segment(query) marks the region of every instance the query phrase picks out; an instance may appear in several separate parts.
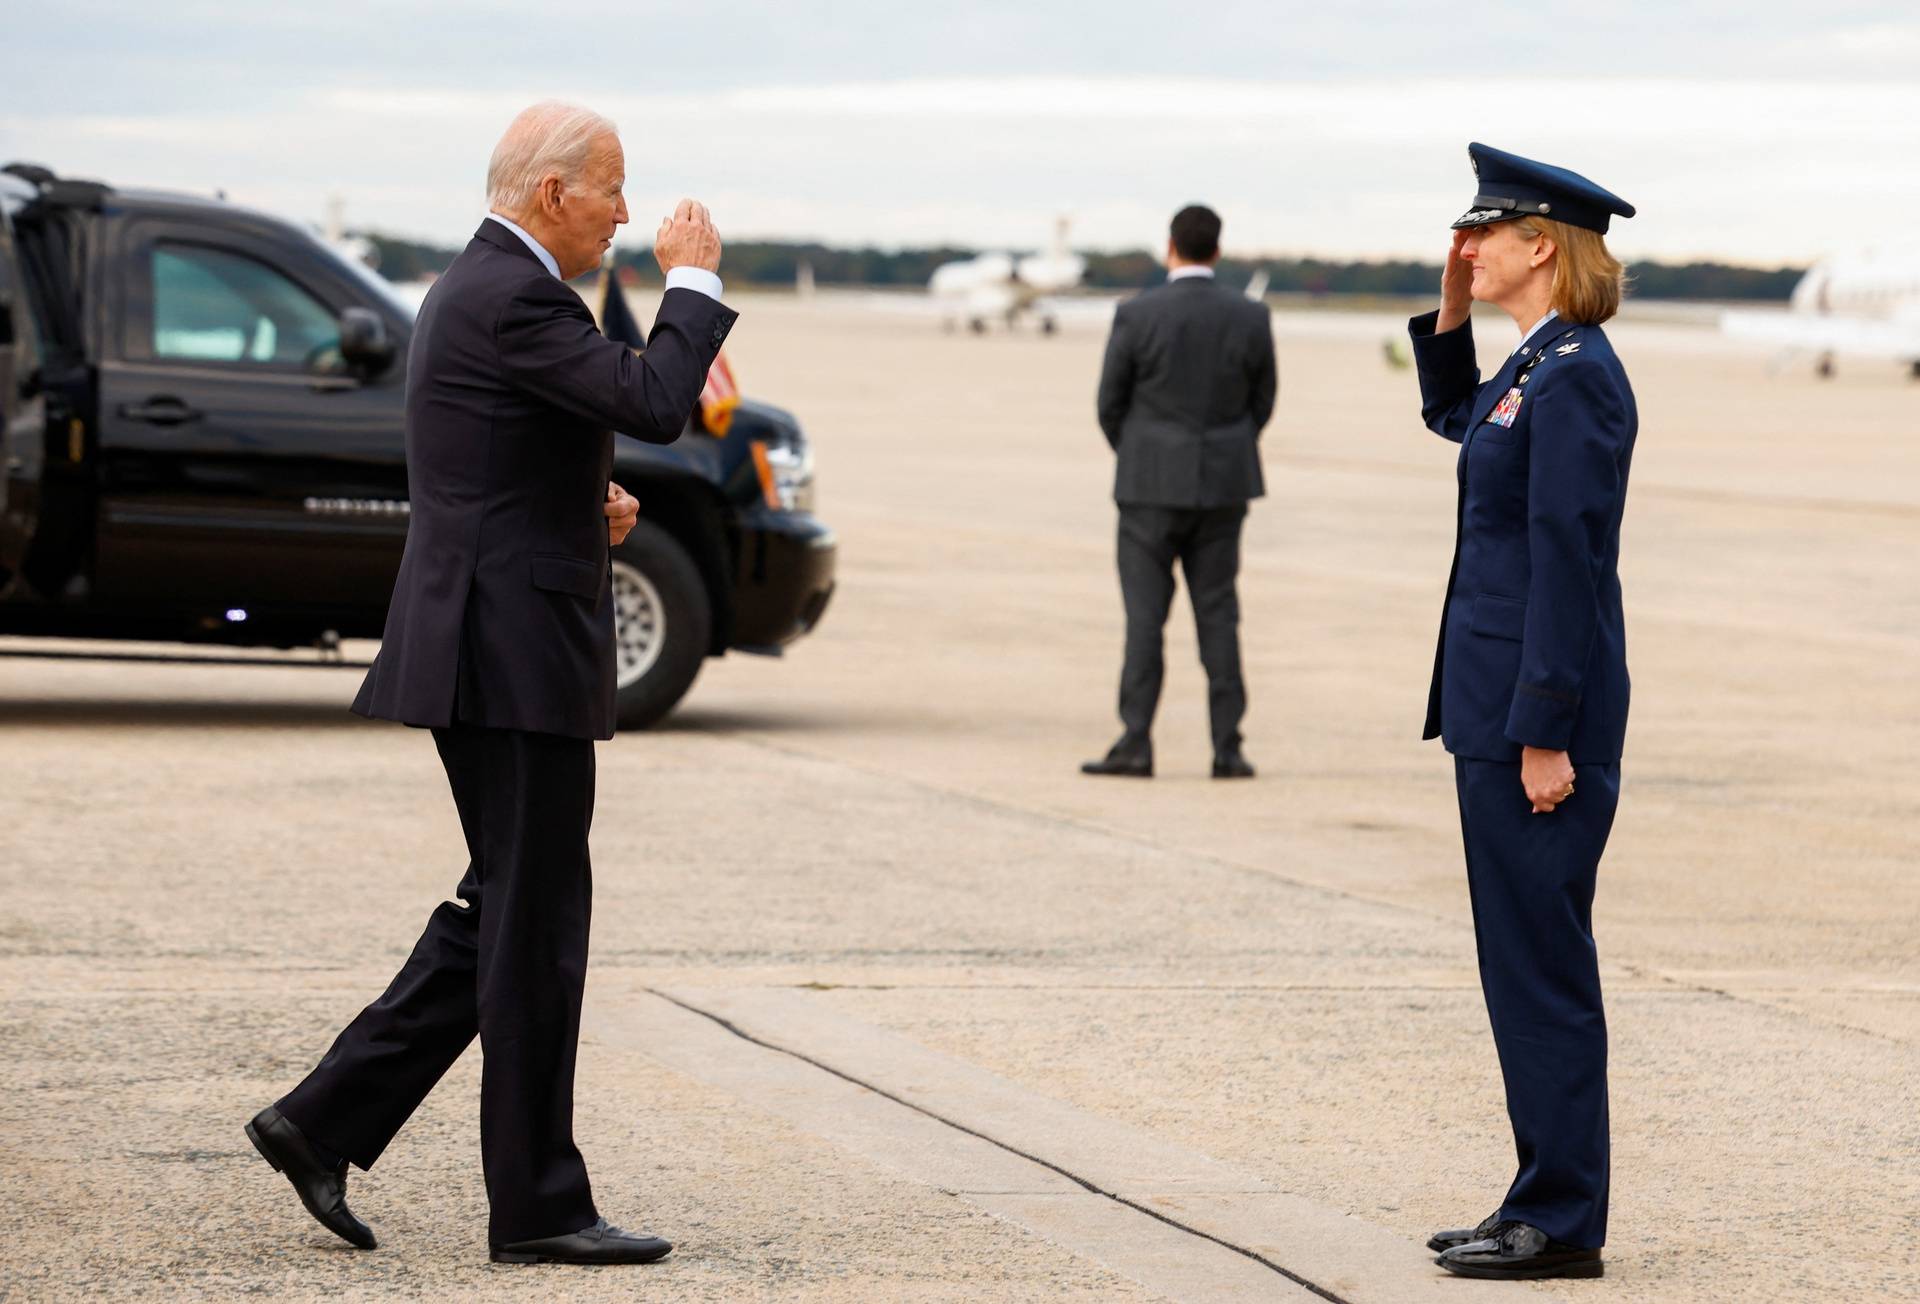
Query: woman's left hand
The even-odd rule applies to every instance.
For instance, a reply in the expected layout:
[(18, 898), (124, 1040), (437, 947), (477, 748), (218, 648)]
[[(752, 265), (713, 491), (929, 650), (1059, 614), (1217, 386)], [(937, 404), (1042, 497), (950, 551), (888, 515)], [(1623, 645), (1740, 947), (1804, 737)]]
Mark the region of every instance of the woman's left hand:
[(1552, 813), (1559, 803), (1573, 795), (1575, 772), (1566, 751), (1528, 747), (1523, 747), (1521, 775), (1524, 790), (1532, 806), (1533, 813)]

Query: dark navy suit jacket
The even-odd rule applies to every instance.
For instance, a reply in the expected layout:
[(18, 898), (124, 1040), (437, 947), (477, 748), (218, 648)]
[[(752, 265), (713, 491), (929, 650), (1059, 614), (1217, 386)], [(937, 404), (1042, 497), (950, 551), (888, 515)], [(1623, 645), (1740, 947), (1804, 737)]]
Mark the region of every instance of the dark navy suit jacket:
[(1456, 545), (1429, 697), (1425, 738), (1440, 736), (1449, 752), (1469, 758), (1514, 762), (1522, 745), (1568, 751), (1574, 764), (1606, 764), (1620, 759), (1628, 714), (1629, 686), (1618, 562), (1620, 528), (1637, 425), (1635, 401), (1624, 370), (1600, 327), (1552, 322), (1482, 383), (1469, 325), (1435, 335), (1437, 312), (1413, 318), (1409, 325), (1427, 426), (1462, 447), (1458, 461), (1459, 499)]
[(609, 739), (614, 729), (615, 644), (604, 502), (612, 467), (614, 429), (653, 444), (678, 439), (737, 314), (692, 289), (667, 290), (643, 353), (603, 337), (578, 294), (550, 274), (516, 234), (487, 220), (422, 302), (407, 361), (406, 448), (411, 509), (408, 535), (379, 653), (352, 707), (361, 714), (427, 727), (462, 723), (585, 738)]
[(1097, 412), (1104, 434), (1117, 453), (1114, 495), (1117, 502), (1203, 510), (1243, 503), (1264, 494), (1258, 439), (1274, 410), (1278, 381), (1269, 310), (1208, 277), (1184, 277), (1147, 290), (1117, 307), (1098, 389)]

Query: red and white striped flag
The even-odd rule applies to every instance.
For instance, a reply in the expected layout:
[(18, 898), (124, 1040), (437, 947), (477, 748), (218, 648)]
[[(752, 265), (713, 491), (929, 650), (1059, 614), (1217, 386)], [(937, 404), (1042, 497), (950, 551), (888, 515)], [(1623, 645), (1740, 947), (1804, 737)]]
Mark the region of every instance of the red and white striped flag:
[(733, 414), (740, 402), (739, 388), (727, 359), (722, 351), (711, 366), (699, 401), (703, 425), (708, 432), (717, 438), (726, 436)]

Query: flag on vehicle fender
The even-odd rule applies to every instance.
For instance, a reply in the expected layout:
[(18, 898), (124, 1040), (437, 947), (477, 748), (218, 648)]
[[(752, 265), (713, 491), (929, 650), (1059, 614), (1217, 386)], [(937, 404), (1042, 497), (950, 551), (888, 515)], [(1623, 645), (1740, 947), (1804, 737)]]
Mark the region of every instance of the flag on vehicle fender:
[(715, 437), (724, 437), (730, 425), (734, 411), (741, 401), (738, 386), (729, 363), (723, 351), (718, 354), (708, 373), (700, 399), (700, 406), (703, 426)]

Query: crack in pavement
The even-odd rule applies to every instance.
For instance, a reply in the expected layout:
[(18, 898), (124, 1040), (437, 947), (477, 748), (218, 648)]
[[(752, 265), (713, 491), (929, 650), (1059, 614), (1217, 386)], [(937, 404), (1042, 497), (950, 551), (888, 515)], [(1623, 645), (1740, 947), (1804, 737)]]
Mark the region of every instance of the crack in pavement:
[(1252, 1249), (1207, 1232), (1105, 1188), (1056, 1163), (926, 1107), (803, 1052), (757, 1037), (723, 1016), (704, 1009), (656, 988), (646, 987), (647, 993), (711, 1022), (742, 1041), (788, 1057), (858, 1087), (953, 1130), (980, 1140), (1020, 1159), (1057, 1174), (1086, 1191), (1137, 1212), (1188, 1235), (1219, 1246), (1256, 1263), (1332, 1304), (1354, 1303)]

